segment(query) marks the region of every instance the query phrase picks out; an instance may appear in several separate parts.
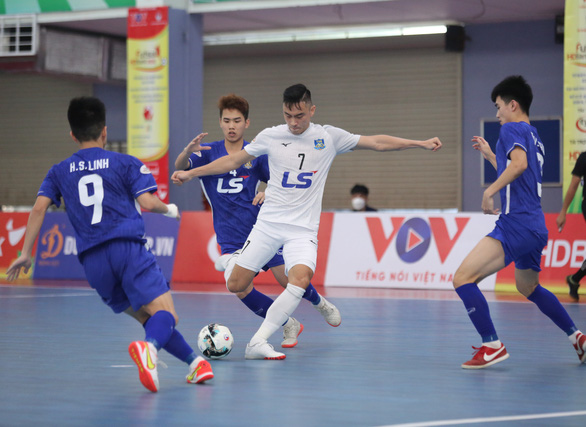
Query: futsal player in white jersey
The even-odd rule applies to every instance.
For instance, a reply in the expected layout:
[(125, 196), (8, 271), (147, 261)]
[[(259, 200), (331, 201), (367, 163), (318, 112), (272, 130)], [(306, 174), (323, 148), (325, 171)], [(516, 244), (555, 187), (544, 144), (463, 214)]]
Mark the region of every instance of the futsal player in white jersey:
[(262, 324), (247, 346), (245, 354), (246, 359), (285, 359), (285, 354), (275, 351), (268, 340), (296, 309), (315, 271), (318, 243), (317, 238), (324, 187), (330, 167), (336, 155), (358, 149), (368, 149), (378, 151), (391, 151), (412, 148), (422, 148), (435, 151), (441, 148), (441, 141), (437, 137), (422, 141), (405, 139), (386, 135), (360, 136), (329, 125), (323, 126), (310, 122), (317, 108), (312, 102), (310, 92), (302, 83), (287, 87), (283, 95), (283, 113), (286, 124), (264, 129), (244, 150), (219, 159), (207, 165), (187, 171), (175, 172), (172, 177), (173, 182), (180, 185), (196, 177), (224, 173), (263, 155), (268, 155), (270, 174), (265, 201), (261, 208), (256, 224), (245, 242), (228, 282), (230, 289), (243, 289), (250, 283), (254, 276), (282, 245), (289, 282), (286, 288), (270, 307)]
[(541, 205), (542, 169), (545, 157), (545, 149), (536, 129), (530, 125), (529, 112), (533, 97), (531, 88), (522, 76), (510, 76), (499, 83), (492, 91), (491, 98), (497, 108), (497, 115), (501, 126), (495, 154), (485, 139), (478, 136), (473, 137), (474, 146), (497, 170), (498, 179), (484, 191), (481, 208), (485, 214), (497, 214), (493, 199), (496, 194), (500, 192), (502, 211), (493, 231), (483, 238), (464, 260), (454, 275), (453, 283), (456, 291), (462, 300), (470, 318), (482, 340), (482, 347), (473, 347), (476, 351), (474, 357), (460, 366), (465, 369), (482, 369), (506, 360), (509, 355), (504, 345), (499, 339), (492, 321), (487, 302), (477, 284), (486, 277), (497, 272), (511, 263), (515, 262), (515, 280), (518, 291), (531, 301), (565, 333), (576, 350), (581, 363), (586, 362), (586, 337), (578, 329), (555, 295), (539, 284), (539, 274), (542, 251), (549, 238)]
[[(264, 192), (257, 192), (260, 182), (269, 182), (269, 170), (267, 156), (263, 155), (227, 173), (199, 178), (201, 187), (212, 209), (214, 228), (222, 255), (216, 262), (216, 269), (224, 271), (227, 282), (240, 251), (257, 218), (261, 204), (264, 200)], [(211, 163), (218, 158), (240, 151), (249, 144), (244, 138), (244, 133), (249, 125), (249, 104), (243, 97), (232, 94), (221, 96), (218, 102), (219, 120), (224, 139), (208, 143), (200, 143), (206, 134), (201, 134), (192, 140), (178, 156), (175, 162), (176, 169), (188, 170)], [(255, 314), (264, 318), (273, 300), (259, 291), (250, 283), (246, 289), (235, 291), (236, 296)], [(341, 316), (339, 310), (319, 294), (310, 283), (303, 297), (313, 305), (329, 324), (335, 327), (341, 324)], [(283, 327), (283, 338), (282, 347), (289, 348), (297, 345), (297, 337), (303, 330), (303, 325), (295, 318), (289, 317)], [(278, 283), (285, 288), (288, 282), (284, 266), (282, 252), (278, 251), (262, 268), (266, 271), (270, 269)]]

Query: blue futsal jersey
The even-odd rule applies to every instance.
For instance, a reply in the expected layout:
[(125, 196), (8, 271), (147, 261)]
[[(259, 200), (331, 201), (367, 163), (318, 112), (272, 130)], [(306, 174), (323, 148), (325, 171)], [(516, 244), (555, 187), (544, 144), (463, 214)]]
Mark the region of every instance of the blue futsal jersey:
[[(252, 204), (260, 181), (269, 182), (269, 172), (267, 156), (265, 155), (252, 160), (236, 169), (224, 174), (199, 177), (204, 193), (212, 209), (213, 217), (213, 223), (217, 238), (222, 254), (234, 252), (242, 247), (256, 221), (260, 208)], [(205, 165), (228, 154), (223, 140), (202, 144), (204, 146), (210, 146), (211, 150), (205, 150), (191, 154), (189, 158), (189, 166), (188, 170)], [(250, 143), (244, 141), (243, 147)]]
[(535, 128), (525, 122), (510, 122), (504, 124), (501, 128), (496, 148), (497, 175), (501, 175), (510, 162), (509, 155), (514, 148), (519, 147), (526, 152), (527, 160), (527, 169), (516, 179), (500, 191), (502, 214), (535, 231), (547, 233), (541, 203), (542, 171), (545, 154), (544, 146)]
[(97, 147), (80, 150), (67, 159), (52, 167), (42, 183), (38, 195), (50, 198), (56, 206), (60, 206), (60, 198), (64, 200), (68, 217), (75, 231), (78, 255), (111, 239), (122, 239), (144, 241), (145, 227), (138, 203), (135, 199), (143, 193), (156, 191), (157, 187), (155, 180), (146, 166), (133, 156), (107, 151)]

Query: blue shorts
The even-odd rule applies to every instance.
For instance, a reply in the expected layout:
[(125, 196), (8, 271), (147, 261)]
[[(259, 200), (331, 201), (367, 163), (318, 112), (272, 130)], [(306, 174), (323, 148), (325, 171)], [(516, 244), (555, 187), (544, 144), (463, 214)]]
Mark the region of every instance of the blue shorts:
[(116, 313), (124, 312), (130, 306), (136, 311), (156, 298), (170, 290), (169, 285), (156, 261), (155, 256), (139, 241), (117, 239), (109, 241), (82, 254), (81, 261), (88, 281), (91, 287), (95, 289), (105, 303)]
[(543, 248), (547, 245), (548, 239), (548, 235), (547, 230), (544, 232), (535, 231), (516, 221), (512, 220), (505, 215), (501, 215), (497, 221), (494, 229), (488, 236), (500, 241), (503, 247), (505, 254), (505, 267), (514, 261), (516, 268), (521, 270), (530, 269), (538, 272), (541, 271), (540, 265)]

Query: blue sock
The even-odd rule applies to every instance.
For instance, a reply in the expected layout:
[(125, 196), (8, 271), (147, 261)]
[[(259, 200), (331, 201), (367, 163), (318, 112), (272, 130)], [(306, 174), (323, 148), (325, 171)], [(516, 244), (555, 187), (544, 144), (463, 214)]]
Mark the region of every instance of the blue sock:
[(175, 329), (174, 329), (172, 334), (166, 345), (163, 348), (172, 355), (180, 360), (185, 362), (189, 365), (192, 361), (196, 359), (197, 355), (194, 351), (185, 340), (181, 333)]
[(574, 323), (563, 306), (561, 304), (555, 295), (540, 285), (538, 285), (532, 294), (527, 298), (536, 304), (541, 311), (547, 316), (561, 329), (569, 336), (573, 334), (577, 329)]
[(173, 315), (167, 311), (158, 311), (145, 322), (144, 327), (146, 332), (145, 341), (150, 342), (159, 350), (167, 344), (173, 332), (175, 325), (175, 320)]
[(311, 283), (310, 283), (305, 292), (302, 298), (306, 299), (314, 305), (316, 305), (320, 302), (321, 298), (317, 291), (316, 290)]
[(253, 288), (251, 292), (247, 296), (241, 300), (252, 312), (261, 317), (265, 318), (267, 311), (273, 302), (272, 299)]
[(484, 296), (475, 283), (468, 283), (457, 288), (456, 291), (463, 302), (470, 318), (473, 324), (480, 335), (483, 343), (499, 340), (491, 319), (488, 305)]

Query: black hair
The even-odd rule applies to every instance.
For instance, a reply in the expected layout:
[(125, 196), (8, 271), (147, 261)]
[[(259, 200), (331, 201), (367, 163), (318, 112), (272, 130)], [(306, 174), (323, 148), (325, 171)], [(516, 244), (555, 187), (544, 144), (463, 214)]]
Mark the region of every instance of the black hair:
[(105, 118), (106, 113), (104, 104), (98, 99), (94, 97), (79, 97), (71, 100), (68, 109), (67, 115), (71, 130), (75, 138), (80, 142), (93, 141), (99, 138), (105, 126), (106, 121)]
[(218, 102), (218, 106), (220, 115), (222, 118), (223, 111), (226, 109), (236, 110), (240, 112), (247, 121), (249, 113), (249, 104), (245, 98), (232, 94), (227, 95), (221, 97)]
[(491, 100), (495, 103), (498, 96), (507, 104), (513, 100), (515, 100), (519, 105), (522, 111), (529, 115), (529, 112), (533, 97), (532, 88), (521, 75), (507, 77), (495, 86), (491, 94)]
[(284, 105), (288, 108), (295, 106), (299, 107), (301, 103), (304, 103), (310, 105), (312, 104), (311, 93), (305, 85), (301, 84), (296, 84), (289, 87), (284, 91), (283, 96), (283, 101)]
[(359, 194), (368, 197), (369, 193), (369, 190), (365, 185), (361, 184), (355, 184), (350, 191), (351, 196), (352, 195)]

